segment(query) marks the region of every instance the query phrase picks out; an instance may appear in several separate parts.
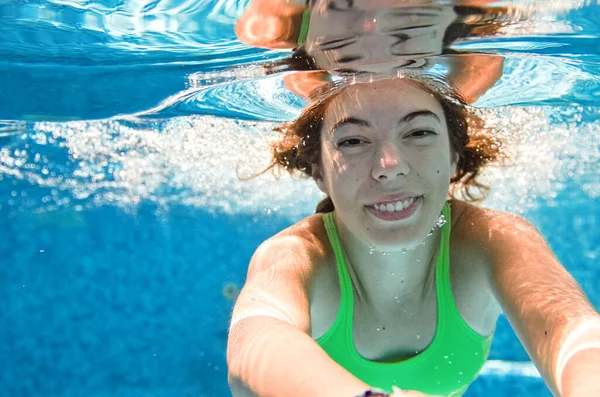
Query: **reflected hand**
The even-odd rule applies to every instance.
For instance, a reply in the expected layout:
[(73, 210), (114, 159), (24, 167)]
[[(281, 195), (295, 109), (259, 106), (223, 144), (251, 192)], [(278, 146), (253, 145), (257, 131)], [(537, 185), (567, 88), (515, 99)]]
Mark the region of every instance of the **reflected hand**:
[(248, 45), (261, 48), (276, 49), (292, 48), (296, 47), (304, 10), (306, 9), (306, 3), (303, 1), (271, 0), (253, 0), (236, 23), (235, 28), (235, 32), (239, 40)]

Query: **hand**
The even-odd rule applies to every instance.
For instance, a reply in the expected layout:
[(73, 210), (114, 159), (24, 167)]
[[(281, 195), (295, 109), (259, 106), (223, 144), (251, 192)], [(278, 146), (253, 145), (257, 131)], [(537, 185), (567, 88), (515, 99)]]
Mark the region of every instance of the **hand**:
[(444, 397), (442, 396), (437, 396), (426, 394), (417, 391), (401, 390), (393, 385), (393, 393), (389, 395), (391, 396), (389, 397)]
[(390, 395), (392, 397), (444, 397), (442, 396), (437, 396), (426, 394), (421, 393), (416, 391), (402, 391), (400, 392), (396, 392)]

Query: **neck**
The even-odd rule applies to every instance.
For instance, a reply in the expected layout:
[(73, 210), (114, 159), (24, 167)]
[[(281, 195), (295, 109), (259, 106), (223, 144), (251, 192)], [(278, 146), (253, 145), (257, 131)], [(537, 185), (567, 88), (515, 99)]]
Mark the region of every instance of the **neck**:
[(359, 300), (363, 303), (375, 307), (383, 305), (387, 302), (393, 304), (400, 300), (408, 300), (422, 302), (433, 289), (435, 264), (441, 235), (441, 228), (435, 228), (432, 235), (426, 238), (423, 244), (407, 251), (385, 252), (374, 250), (346, 229), (342, 223), (338, 222), (339, 236), (346, 255), (348, 269)]

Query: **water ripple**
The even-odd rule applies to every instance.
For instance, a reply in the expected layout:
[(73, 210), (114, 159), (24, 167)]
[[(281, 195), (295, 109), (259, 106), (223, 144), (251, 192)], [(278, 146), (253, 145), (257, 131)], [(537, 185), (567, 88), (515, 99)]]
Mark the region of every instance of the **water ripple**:
[[(302, 102), (284, 90), (279, 79), (257, 75), (254, 82), (222, 78), (201, 87), (193, 86), (199, 75), (254, 70), (256, 64), (286, 57), (290, 52), (268, 51), (243, 45), (235, 36), (234, 25), (250, 0), (102, 0), (31, 0), (27, 2), (0, 2), (0, 91), (12, 99), (0, 106), (0, 119), (31, 120), (62, 120), (107, 118), (125, 114), (144, 114), (160, 117), (194, 114), (203, 114), (277, 121), (293, 116)], [(543, 8), (534, 2), (518, 2), (512, 11), (518, 23), (509, 23), (502, 27), (500, 34), (489, 37), (471, 37), (453, 44), (452, 49), (458, 52), (492, 53), (507, 56), (505, 76), (477, 105), (488, 106), (573, 103), (595, 106), (598, 102), (600, 63), (598, 40), (600, 36), (600, 6), (597, 1), (546, 1)]]

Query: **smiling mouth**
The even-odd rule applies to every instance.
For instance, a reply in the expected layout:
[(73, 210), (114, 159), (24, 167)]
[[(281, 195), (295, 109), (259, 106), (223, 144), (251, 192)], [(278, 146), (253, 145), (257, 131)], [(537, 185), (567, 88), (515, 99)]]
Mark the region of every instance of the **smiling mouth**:
[(424, 196), (418, 196), (416, 197), (412, 197), (397, 201), (382, 203), (378, 203), (366, 206), (370, 213), (380, 219), (388, 221), (406, 219), (414, 214), (421, 203)]

